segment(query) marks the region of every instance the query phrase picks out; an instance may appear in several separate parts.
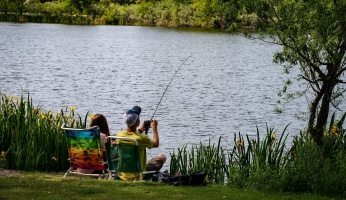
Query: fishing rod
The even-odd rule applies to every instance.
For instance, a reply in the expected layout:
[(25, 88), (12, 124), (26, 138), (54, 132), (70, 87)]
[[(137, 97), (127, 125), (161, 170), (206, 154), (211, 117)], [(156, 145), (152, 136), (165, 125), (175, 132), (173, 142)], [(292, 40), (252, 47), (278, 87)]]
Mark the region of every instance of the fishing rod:
[(147, 134), (151, 124), (151, 120), (152, 121), (155, 114), (164, 96), (169, 87), (169, 86), (179, 70), (192, 55), (191, 55), (185, 59), (175, 72), (171, 79), (170, 80), (160, 99), (152, 116), (150, 120), (147, 120), (143, 123), (145, 123), (145, 133)]

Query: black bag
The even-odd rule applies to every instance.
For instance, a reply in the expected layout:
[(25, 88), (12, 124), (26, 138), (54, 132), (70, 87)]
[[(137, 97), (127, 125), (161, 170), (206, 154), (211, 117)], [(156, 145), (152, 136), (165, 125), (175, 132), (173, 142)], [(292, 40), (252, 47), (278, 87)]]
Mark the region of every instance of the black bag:
[(191, 177), (190, 175), (180, 175), (177, 184), (175, 181), (174, 185), (190, 185), (190, 181)]
[(189, 185), (197, 186), (201, 186), (206, 185), (205, 179), (206, 175), (205, 172), (201, 171), (197, 171), (199, 172), (196, 172), (190, 175), (190, 180)]
[(176, 186), (182, 185), (193, 186), (205, 186), (206, 184), (205, 179), (206, 175), (205, 172), (201, 171), (199, 171), (188, 175), (170, 176), (167, 182)]

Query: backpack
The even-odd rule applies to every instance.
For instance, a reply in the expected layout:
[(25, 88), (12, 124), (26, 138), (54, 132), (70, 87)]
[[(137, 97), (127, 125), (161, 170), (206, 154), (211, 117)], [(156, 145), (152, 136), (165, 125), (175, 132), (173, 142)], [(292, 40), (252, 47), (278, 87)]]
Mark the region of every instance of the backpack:
[(197, 171), (197, 172), (191, 174), (185, 175), (169, 176), (166, 180), (160, 179), (167, 183), (172, 184), (175, 186), (183, 185), (190, 186), (205, 186), (206, 184), (205, 178), (206, 176), (205, 172), (201, 171)]

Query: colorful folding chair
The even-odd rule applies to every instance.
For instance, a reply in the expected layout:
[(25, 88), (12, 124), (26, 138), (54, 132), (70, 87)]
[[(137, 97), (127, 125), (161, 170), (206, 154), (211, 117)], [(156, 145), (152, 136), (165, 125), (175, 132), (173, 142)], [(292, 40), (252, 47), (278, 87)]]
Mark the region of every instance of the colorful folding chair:
[[(65, 131), (66, 138), (67, 142), (68, 154), (69, 156), (70, 166), (66, 173), (65, 172), (64, 179), (69, 173), (74, 174), (86, 176), (91, 176), (105, 178), (109, 175), (105, 171), (105, 164), (103, 156), (101, 140), (99, 127), (95, 126), (85, 129), (79, 129), (67, 127), (63, 125), (61, 128)], [(100, 174), (95, 174), (91, 173), (87, 174), (78, 172), (77, 168), (84, 169), (89, 171), (93, 170), (97, 170), (101, 172)]]

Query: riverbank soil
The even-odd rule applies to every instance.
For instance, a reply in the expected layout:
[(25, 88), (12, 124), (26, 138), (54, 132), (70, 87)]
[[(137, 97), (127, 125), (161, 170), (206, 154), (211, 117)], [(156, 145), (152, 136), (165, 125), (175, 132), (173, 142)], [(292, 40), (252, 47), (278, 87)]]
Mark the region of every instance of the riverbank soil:
[(22, 171), (15, 170), (1, 169), (0, 170), (0, 176), (5, 176), (9, 177), (18, 175), (22, 173)]

